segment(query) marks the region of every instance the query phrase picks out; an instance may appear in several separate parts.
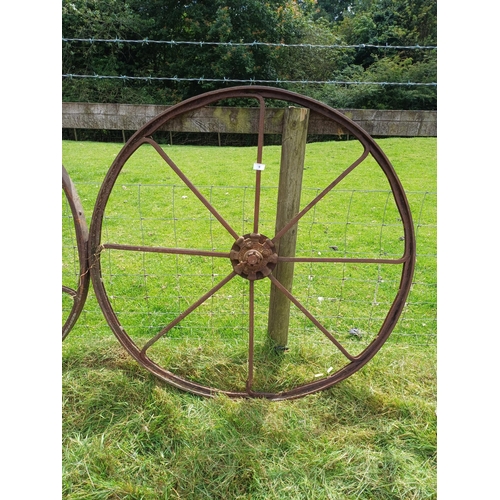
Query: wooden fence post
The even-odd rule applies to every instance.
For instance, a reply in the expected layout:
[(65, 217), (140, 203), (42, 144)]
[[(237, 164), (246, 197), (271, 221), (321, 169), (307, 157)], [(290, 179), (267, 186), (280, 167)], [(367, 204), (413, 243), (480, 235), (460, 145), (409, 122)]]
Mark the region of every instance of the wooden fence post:
[[(309, 116), (309, 109), (305, 108), (289, 107), (285, 109), (283, 121), (282, 146), (276, 222), (276, 233), (299, 212), (307, 135)], [(268, 320), (268, 334), (278, 349), (287, 347), (288, 337), (290, 303), (289, 299), (272, 284), (271, 289)], [(297, 224), (280, 238), (276, 245), (278, 256), (294, 256), (295, 252), (297, 236)], [(277, 279), (288, 291), (292, 291), (294, 263), (279, 262), (272, 273)]]

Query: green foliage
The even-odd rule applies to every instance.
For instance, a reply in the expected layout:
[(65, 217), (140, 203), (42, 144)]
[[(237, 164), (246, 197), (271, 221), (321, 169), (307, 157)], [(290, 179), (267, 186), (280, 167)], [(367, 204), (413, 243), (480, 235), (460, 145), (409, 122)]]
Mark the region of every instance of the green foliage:
[[(135, 39), (143, 32), (150, 28), (150, 24), (130, 7), (128, 3), (118, 0), (63, 0), (62, 17), (63, 36), (75, 38), (116, 39)], [(84, 71), (84, 74), (118, 75), (123, 74), (130, 74), (131, 61), (135, 58), (134, 47), (125, 47), (121, 44), (110, 44), (102, 45), (97, 43), (74, 46), (70, 44), (63, 44), (63, 67), (65, 72), (72, 73)]]
[[(306, 47), (286, 47), (278, 49), (277, 66), (280, 77), (287, 80), (306, 80), (325, 81), (331, 79), (336, 73), (340, 72), (348, 65), (354, 54), (354, 50), (319, 48), (310, 48)], [(331, 26), (325, 19), (321, 18), (315, 21), (310, 19), (303, 25), (300, 42), (305, 45), (330, 45), (342, 43), (341, 39), (332, 32)], [(308, 95), (313, 95), (317, 86), (306, 84), (302, 85), (288, 84), (290, 89)]]
[[(312, 44), (423, 45), (436, 44), (436, 0), (322, 1), (275, 0), (270, 2), (234, 0), (219, 0), (212, 2), (184, 2), (176, 0), (131, 1), (109, 0), (63, 0), (62, 15), (63, 37), (76, 38), (217, 42), (251, 42)], [(371, 81), (378, 82), (436, 82), (436, 53), (428, 50), (398, 50), (365, 48), (353, 49), (318, 49), (260, 46), (171, 45), (148, 43), (121, 44), (112, 43), (65, 42), (63, 46), (63, 73), (108, 76), (226, 79), (247, 80)], [(144, 81), (64, 78), (63, 83), (63, 101), (171, 104), (189, 97), (235, 83), (188, 81)], [(323, 89), (314, 84), (277, 84), (322, 100), (339, 107), (395, 109), (436, 109), (436, 87), (328, 85)]]
[[(117, 0), (90, 2), (82, 0), (74, 4), (66, 0), (63, 6), (63, 35), (68, 38), (107, 38), (196, 41), (208, 42), (257, 41), (276, 43), (291, 43), (299, 40), (305, 12), (311, 2), (303, 2), (301, 9), (294, 1), (284, 0), (264, 3), (256, 0), (250, 2), (241, 0), (187, 3), (170, 0), (147, 2), (133, 0), (128, 4), (121, 3), (119, 10), (115, 11)], [(256, 79), (276, 78), (275, 62), (278, 56), (276, 49), (263, 46), (241, 47), (219, 46), (171, 46), (151, 44), (88, 44), (75, 42), (65, 46), (63, 61), (63, 71), (70, 74), (185, 77)], [(155, 87), (142, 84), (153, 103), (163, 103), (183, 99), (217, 87), (213, 84), (193, 82), (162, 83), (163, 94), (155, 92)], [(84, 94), (84, 101), (94, 95), (99, 102), (106, 93), (102, 81), (90, 83), (86, 82), (80, 86), (89, 88)], [(124, 101), (123, 83), (111, 82), (118, 90), (112, 93), (107, 102), (143, 102), (140, 97), (133, 101)], [(74, 84), (65, 81), (63, 87), (64, 100), (75, 97)]]
[(318, 9), (317, 9), (315, 17), (327, 19), (332, 22), (341, 21), (344, 17), (348, 11), (348, 9), (352, 9), (353, 1), (351, 0), (317, 0)]
[(361, 65), (351, 65), (346, 70), (337, 72), (335, 77), (340, 81), (355, 80), (361, 82), (383, 82), (385, 85), (365, 84), (329, 86), (325, 85), (315, 92), (315, 97), (329, 105), (338, 108), (393, 109), (402, 109), (431, 110), (436, 108), (436, 88), (432, 86), (415, 86), (391, 85), (391, 83), (419, 82), (426, 83), (435, 82), (437, 77), (434, 54), (430, 54), (423, 60), (415, 63), (412, 58), (402, 58), (399, 54), (382, 58), (377, 57), (366, 71)]
[[(345, 36), (346, 43), (354, 44), (401, 45), (435, 45), (437, 41), (437, 28), (436, 13), (437, 5), (435, 0), (380, 0), (372, 2), (360, 2), (351, 10), (345, 16), (336, 26), (337, 30)], [(361, 51), (357, 59), (357, 64), (362, 59), (368, 57), (368, 53)]]

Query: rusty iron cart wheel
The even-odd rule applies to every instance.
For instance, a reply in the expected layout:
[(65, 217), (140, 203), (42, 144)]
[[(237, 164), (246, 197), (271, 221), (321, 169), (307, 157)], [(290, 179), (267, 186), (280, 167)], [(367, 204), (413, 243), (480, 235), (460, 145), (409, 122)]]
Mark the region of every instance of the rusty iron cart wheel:
[[(410, 290), (415, 262), (415, 235), (407, 197), (391, 163), (370, 135), (340, 112), (316, 100), (286, 90), (261, 86), (244, 86), (209, 92), (174, 105), (147, 123), (130, 138), (114, 160), (102, 184), (92, 217), (89, 245), (90, 270), (95, 293), (106, 320), (122, 346), (141, 365), (158, 378), (178, 388), (201, 396), (258, 397), (273, 400), (293, 399), (325, 389), (354, 374), (378, 352), (398, 322)], [(263, 158), (264, 136), (280, 121), (287, 106), (309, 110), (311, 123), (329, 122), (351, 140), (329, 142), (332, 152), (321, 158), (307, 158), (300, 196), (301, 209), (279, 227), (268, 211), (277, 212), (279, 160)], [(202, 111), (210, 108), (219, 122), (239, 120), (238, 116), (224, 115), (221, 103), (249, 103), (257, 145), (251, 161), (239, 157), (241, 149), (207, 148), (216, 157), (221, 168), (228, 167), (233, 183), (217, 185), (218, 166), (205, 170), (203, 156), (196, 165), (183, 163), (182, 148), (159, 144), (159, 131), (176, 130), (174, 124), (191, 120), (208, 132), (212, 124), (204, 122)], [(289, 344), (270, 343), (266, 329), (272, 289), (291, 307)], [(365, 170), (380, 175), (386, 189), (351, 189), (365, 176)], [(355, 218), (360, 206), (366, 207), (374, 196), (372, 211), (382, 218), (381, 224)], [(295, 266), (293, 288), (280, 283), (278, 267)], [(296, 251), (290, 255), (280, 254), (280, 243), (291, 233), (297, 235)], [(308, 184), (309, 174), (319, 168), (322, 186), (314, 189)], [(351, 149), (348, 164), (338, 164), (341, 148)], [(348, 214), (340, 221), (334, 219), (335, 203)], [(158, 179), (152, 180), (144, 167), (158, 172)], [(347, 303), (357, 309), (347, 318)], [(355, 292), (360, 282), (366, 289)], [(366, 284), (372, 287), (367, 299)], [(357, 240), (361, 248), (352, 250)]]
[(76, 240), (76, 251), (78, 259), (78, 275), (75, 287), (71, 287), (62, 285), (62, 292), (71, 298), (71, 306), (68, 313), (64, 315), (62, 330), (62, 340), (65, 339), (77, 321), (83, 309), (88, 293), (90, 282), (90, 275), (88, 267), (88, 242), (89, 234), (81, 202), (74, 185), (69, 175), (64, 166), (62, 166), (62, 188), (71, 211), (71, 217), (74, 228)]

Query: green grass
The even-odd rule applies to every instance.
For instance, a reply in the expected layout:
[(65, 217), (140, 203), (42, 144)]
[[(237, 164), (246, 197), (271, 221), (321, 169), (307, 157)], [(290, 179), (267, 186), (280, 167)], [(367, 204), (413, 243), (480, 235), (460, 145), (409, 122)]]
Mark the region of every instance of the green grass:
[[(408, 195), (417, 233), (417, 261), (414, 282), (400, 321), (381, 351), (362, 370), (329, 390), (295, 401), (276, 403), (258, 400), (202, 399), (164, 385), (135, 363), (122, 349), (104, 320), (91, 289), (83, 314), (63, 345), (63, 489), (65, 498), (143, 499), (170, 498), (317, 498), (416, 499), (436, 497), (435, 339), (436, 335), (436, 139), (428, 138), (378, 140), (394, 167)], [(234, 241), (150, 147), (143, 147), (131, 159), (121, 173), (107, 207), (102, 241), (228, 251)], [(105, 251), (102, 260), (106, 290), (128, 334), (139, 346), (231, 271), (225, 259)], [(385, 180), (374, 162), (367, 160), (299, 222), (298, 255), (397, 256), (402, 252), (402, 228)], [(248, 281), (234, 279), (151, 349), (151, 355), (176, 374), (220, 389), (240, 389), (246, 378)], [(295, 268), (294, 293), (353, 353), (363, 349), (377, 332), (398, 287), (399, 266), (299, 264)], [(251, 232), (253, 223), (253, 169), (256, 148), (226, 148), (167, 146), (165, 150), (239, 234)], [(279, 363), (264, 354), (269, 280), (256, 281), (256, 388), (280, 390), (313, 380), (316, 375), (346, 362), (301, 313), (291, 308), (290, 350)], [(77, 188), (88, 222), (102, 181), (121, 144), (63, 142), (63, 162)], [(308, 202), (361, 153), (355, 141), (308, 144), (301, 206)], [(260, 232), (273, 237), (280, 148), (265, 147)], [(77, 268), (67, 208), (63, 199), (63, 283), (70, 286)], [(353, 326), (365, 332), (361, 340), (347, 334)]]

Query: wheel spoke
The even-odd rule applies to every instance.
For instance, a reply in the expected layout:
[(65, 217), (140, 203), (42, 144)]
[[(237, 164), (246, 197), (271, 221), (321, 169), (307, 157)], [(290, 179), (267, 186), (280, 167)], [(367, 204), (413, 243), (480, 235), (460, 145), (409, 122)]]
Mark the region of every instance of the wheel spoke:
[(250, 281), (249, 292), (249, 325), (248, 358), (248, 376), (246, 386), (247, 393), (251, 394), (252, 392), (251, 388), (253, 383), (254, 357), (254, 317), (255, 319), (254, 308), (255, 304), (254, 297), (254, 281)]
[(69, 287), (62, 285), (62, 292), (64, 292), (68, 294), (74, 299), (77, 295), (77, 291)]
[(369, 150), (365, 147), (362, 155), (353, 163), (329, 185), (317, 196), (301, 211), (286, 224), (274, 237), (272, 241), (276, 244), (279, 239), (287, 232), (315, 205), (339, 183), (343, 179), (361, 163), (365, 160), (369, 153)]
[(143, 252), (160, 253), (182, 255), (189, 255), (213, 257), (229, 258), (229, 253), (209, 251), (207, 250), (174, 248), (162, 247), (153, 247), (137, 245), (128, 245), (107, 243), (102, 245), (101, 244), (101, 249), (112, 249), (130, 251)]
[(181, 179), (190, 189), (195, 195), (212, 214), (236, 240), (239, 236), (229, 224), (217, 211), (211, 204), (182, 172), (172, 160), (154, 140), (148, 137), (143, 138), (143, 142), (152, 145), (164, 160)]
[(214, 287), (201, 297), (187, 309), (176, 318), (145, 344), (141, 351), (141, 355), (145, 356), (146, 351), (158, 340), (166, 334), (175, 326), (197, 308), (226, 284), (237, 274), (233, 271), (225, 278)]
[[(262, 164), (263, 151), (265, 118), (265, 100), (260, 96), (255, 96), (259, 101), (260, 108), (259, 113), (258, 139), (257, 162), (257, 166)], [(256, 170), (255, 198), (254, 207), (254, 221), (253, 232), (258, 234), (260, 205), (261, 171), (260, 166)]]
[(275, 286), (312, 322), (325, 336), (331, 340), (344, 355), (351, 361), (355, 360), (356, 358), (349, 354), (347, 351), (333, 336), (298, 300), (271, 274), (268, 277)]
[(402, 264), (406, 262), (411, 258), (407, 255), (403, 255), (403, 257), (396, 259), (381, 259), (373, 258), (375, 259), (365, 258), (331, 258), (301, 257), (294, 257), (278, 256), (278, 262), (291, 262), (324, 263), (355, 263), (362, 264), (360, 263), (377, 264)]

